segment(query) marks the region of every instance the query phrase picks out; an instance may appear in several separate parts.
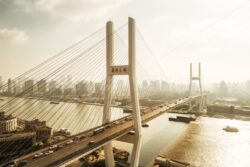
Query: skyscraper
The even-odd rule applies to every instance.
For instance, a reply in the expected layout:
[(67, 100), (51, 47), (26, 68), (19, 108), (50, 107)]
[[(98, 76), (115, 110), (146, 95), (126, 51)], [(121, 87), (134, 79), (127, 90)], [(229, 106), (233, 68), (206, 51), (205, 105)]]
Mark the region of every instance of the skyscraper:
[(57, 85), (56, 81), (50, 81), (49, 84), (49, 92), (51, 96), (55, 91), (57, 86)]
[(102, 96), (104, 92), (104, 87), (103, 83), (99, 82), (97, 83), (95, 83), (95, 94), (94, 92), (95, 96)]
[(75, 91), (76, 89), (76, 95), (80, 97), (82, 95), (86, 95), (88, 93), (87, 90), (87, 85), (83, 80), (81, 83), (80, 81), (77, 85), (76, 83)]
[(10, 77), (8, 80), (8, 93), (10, 96), (13, 92), (12, 89), (13, 91), (12, 86), (12, 81)]
[(33, 89), (34, 81), (32, 80), (27, 80), (26, 82), (25, 80), (24, 93), (24, 94), (29, 95), (33, 95), (33, 93), (34, 87)]
[(37, 86), (38, 90), (38, 94), (43, 95), (46, 93), (47, 89), (47, 84), (46, 80), (42, 79), (43, 80), (38, 81)]

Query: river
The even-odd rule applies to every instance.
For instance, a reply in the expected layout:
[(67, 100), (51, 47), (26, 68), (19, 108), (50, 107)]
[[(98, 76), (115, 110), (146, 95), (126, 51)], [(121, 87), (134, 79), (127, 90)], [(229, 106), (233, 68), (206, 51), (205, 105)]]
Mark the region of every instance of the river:
[[(8, 105), (1, 110), (6, 112), (6, 114), (10, 114), (24, 120), (32, 120), (37, 119), (45, 121), (47, 125), (55, 130), (60, 130), (61, 128), (65, 128), (69, 129), (72, 135), (93, 128), (102, 124), (102, 118), (103, 106), (99, 106), (91, 105), (76, 103), (69, 103), (61, 102), (58, 104), (50, 104), (50, 101), (44, 100), (29, 99), (15, 98), (12, 102), (8, 102), (11, 98), (3, 98), (6, 100), (0, 102), (0, 107), (5, 104), (8, 103)], [(111, 120), (115, 120), (128, 115), (123, 113), (123, 108), (115, 108), (114, 106), (111, 110)]]

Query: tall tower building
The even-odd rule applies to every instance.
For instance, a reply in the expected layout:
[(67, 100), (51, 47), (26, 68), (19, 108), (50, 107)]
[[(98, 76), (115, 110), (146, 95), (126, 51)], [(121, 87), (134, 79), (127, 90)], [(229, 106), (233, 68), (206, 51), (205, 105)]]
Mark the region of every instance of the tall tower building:
[(57, 87), (57, 85), (56, 81), (50, 81), (49, 84), (49, 91), (50, 95), (54, 94)]
[(77, 83), (75, 87), (76, 94), (79, 98), (81, 95), (86, 95), (87, 93), (87, 86), (86, 82), (82, 81), (82, 82)]
[(13, 93), (12, 88), (12, 81), (10, 77), (8, 80), (8, 94), (11, 95)]
[(43, 95), (46, 93), (47, 89), (47, 83), (45, 79), (41, 79), (43, 80), (38, 81), (37, 86), (38, 90), (38, 94)]
[(34, 87), (33, 88), (34, 82), (33, 80), (27, 80), (26, 82), (25, 80), (24, 89), (24, 94), (29, 95), (33, 95)]

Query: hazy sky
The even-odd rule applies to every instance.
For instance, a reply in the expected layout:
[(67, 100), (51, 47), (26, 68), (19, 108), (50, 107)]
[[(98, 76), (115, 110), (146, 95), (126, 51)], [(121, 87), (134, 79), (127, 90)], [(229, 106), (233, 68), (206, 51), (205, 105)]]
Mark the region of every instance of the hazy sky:
[(203, 67), (204, 82), (217, 82), (221, 80), (234, 81), (244, 81), (250, 79), (250, 4), (249, 0), (0, 0), (0, 75), (6, 79), (8, 77), (14, 77), (21, 74), (77, 41), (79, 39), (90, 34), (104, 25), (106, 21), (110, 19), (114, 21), (117, 27), (127, 22), (127, 17), (132, 16), (137, 20), (137, 24), (160, 63), (164, 70), (169, 80), (174, 81), (186, 82), (188, 77), (189, 67), (190, 62), (196, 63), (200, 61)]

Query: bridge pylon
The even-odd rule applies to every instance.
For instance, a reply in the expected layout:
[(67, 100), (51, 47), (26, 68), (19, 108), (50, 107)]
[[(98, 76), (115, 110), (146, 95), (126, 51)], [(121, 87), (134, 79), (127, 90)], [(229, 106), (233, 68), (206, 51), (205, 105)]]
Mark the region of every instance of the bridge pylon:
[[(138, 92), (136, 76), (136, 42), (135, 25), (135, 21), (133, 18), (129, 18), (128, 25), (128, 58), (129, 60), (128, 65), (114, 65), (114, 57), (113, 59), (114, 51), (113, 22), (109, 20), (106, 24), (106, 76), (105, 95), (104, 99), (103, 120), (103, 124), (110, 122), (111, 116), (111, 112), (110, 107), (111, 109), (112, 92), (113, 80), (113, 76), (118, 75), (126, 75), (129, 77), (130, 93), (133, 112), (132, 113), (134, 121), (135, 137), (131, 158), (130, 167), (134, 167), (138, 166), (139, 162), (139, 156), (141, 145), (141, 117), (140, 112)], [(114, 157), (112, 149), (112, 144), (110, 142), (105, 145), (104, 144), (105, 162), (107, 167), (115, 167), (114, 161)]]
[[(198, 81), (199, 85), (199, 93), (201, 97), (200, 100), (199, 108), (199, 112), (201, 112), (203, 109), (204, 102), (203, 101), (203, 93), (201, 79), (201, 63), (198, 64), (198, 76), (193, 76), (193, 72), (192, 63), (190, 63), (190, 76), (189, 91), (189, 96), (191, 96), (192, 92), (192, 85), (193, 81)], [(192, 108), (192, 105), (190, 101), (190, 108)]]

